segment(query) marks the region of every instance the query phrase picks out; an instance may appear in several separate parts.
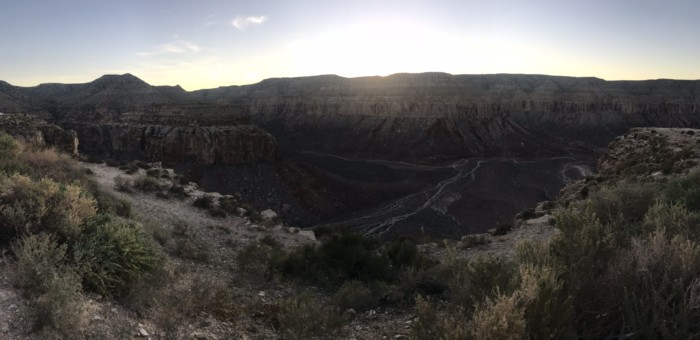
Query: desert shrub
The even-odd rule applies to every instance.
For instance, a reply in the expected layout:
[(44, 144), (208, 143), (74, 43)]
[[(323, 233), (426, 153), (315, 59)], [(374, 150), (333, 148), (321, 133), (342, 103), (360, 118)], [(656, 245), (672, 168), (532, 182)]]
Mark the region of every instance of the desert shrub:
[(21, 144), (12, 137), (3, 131), (0, 131), (0, 172), (8, 174), (12, 174), (16, 172), (25, 172), (29, 170), (26, 166), (22, 165), (17, 159), (22, 149)]
[(125, 173), (130, 175), (133, 174), (137, 173), (139, 171), (139, 167), (135, 164), (134, 163), (130, 163), (130, 164), (124, 166), (124, 169)]
[(354, 280), (343, 283), (333, 296), (333, 303), (342, 311), (351, 308), (357, 310), (361, 310), (373, 307), (378, 303), (379, 299), (375, 294), (368, 284), (357, 280)]
[(167, 200), (168, 200), (172, 197), (166, 192), (163, 191), (159, 191), (155, 193), (155, 196), (162, 199)]
[(110, 167), (118, 167), (122, 164), (118, 161), (113, 159), (107, 159), (106, 161), (105, 159), (105, 164)]
[(604, 186), (590, 195), (588, 209), (599, 218), (602, 223), (616, 223), (620, 227), (626, 227), (631, 224), (635, 224), (642, 221), (646, 212), (654, 203), (659, 189), (656, 184), (651, 183), (621, 182), (613, 185)]
[(222, 196), (223, 197), (219, 197), (219, 207), (227, 213), (232, 214), (237, 214), (236, 210), (238, 206), (237, 203), (238, 203), (236, 199), (235, 198)]
[(528, 240), (519, 243), (516, 245), (515, 252), (517, 262), (523, 265), (530, 265), (538, 267), (542, 266), (546, 266), (550, 267), (555, 266), (556, 262), (550, 251), (550, 243), (541, 241)]
[(279, 244), (273, 239), (267, 239), (265, 238), (257, 242), (253, 242), (249, 244), (240, 251), (237, 256), (236, 261), (240, 270), (256, 278), (271, 279), (277, 270), (276, 266), (281, 262), (285, 255)]
[(392, 266), (396, 268), (408, 267), (421, 268), (433, 264), (428, 258), (419, 253), (415, 241), (408, 239), (404, 239), (396, 241), (390, 242), (383, 247), (382, 252), (389, 260)]
[(525, 220), (533, 219), (534, 218), (539, 217), (534, 208), (531, 208), (524, 210), (519, 213), (516, 215), (516, 219)]
[(139, 190), (146, 192), (153, 192), (161, 190), (162, 183), (158, 179), (142, 175), (137, 177), (134, 181), (134, 187)]
[(178, 175), (177, 179), (179, 184), (185, 186), (183, 185), (188, 185), (191, 181), (187, 178), (183, 176)]
[(96, 214), (95, 200), (84, 193), (79, 186), (71, 185), (61, 185), (49, 179), (43, 179), (35, 181), (25, 176), (16, 174), (9, 177), (0, 177), (0, 239), (10, 240), (16, 236), (27, 233), (36, 233), (44, 230), (57, 233), (61, 237), (67, 239), (75, 239), (80, 232), (83, 222), (92, 217)]
[(476, 234), (472, 235), (466, 235), (461, 239), (460, 244), (460, 248), (463, 249), (471, 248), (476, 246), (488, 244), (490, 241), (486, 236), (485, 234)]
[(210, 216), (217, 218), (225, 218), (227, 215), (225, 211), (219, 208), (212, 208), (208, 209), (208, 214), (209, 212)]
[(669, 182), (663, 193), (664, 198), (669, 202), (681, 204), (691, 211), (700, 212), (700, 170), (695, 170), (688, 174), (687, 176), (679, 178)]
[(513, 227), (512, 225), (508, 224), (499, 224), (495, 229), (495, 230), (492, 235), (495, 236), (499, 236), (504, 235), (511, 231)]
[(28, 149), (18, 155), (18, 160), (32, 170), (25, 172), (36, 177), (47, 177), (57, 182), (68, 183), (78, 180), (84, 180), (85, 174), (81, 169), (80, 165), (76, 162), (68, 155), (64, 153), (60, 153), (53, 149), (47, 148), (36, 148), (32, 149)]
[(574, 327), (574, 311), (573, 298), (569, 295), (564, 286), (564, 282), (559, 278), (560, 274), (559, 269), (545, 265), (522, 265), (519, 274), (521, 283), (516, 293), (524, 310), (524, 316), (527, 326), (527, 331), (530, 338), (535, 339), (573, 339), (577, 337)]
[(121, 192), (130, 193), (134, 184), (133, 184), (132, 180), (126, 177), (120, 176), (116, 176), (113, 181), (114, 181), (114, 185), (117, 190)]
[(481, 304), (477, 306), (473, 317), (467, 325), (468, 333), (472, 339), (494, 339), (492, 340), (509, 339), (516, 340), (526, 338), (526, 323), (523, 309), (518, 302), (518, 298), (516, 294), (508, 295), (499, 293), (493, 298), (488, 298)]
[(376, 241), (354, 234), (345, 233), (338, 235), (333, 235), (325, 239), (320, 246), (308, 245), (298, 248), (289, 253), (280, 264), (280, 269), (284, 274), (301, 278), (309, 281), (333, 284), (337, 284), (348, 280), (373, 281), (377, 280), (384, 281), (391, 279), (390, 261), (385, 257), (380, 255), (377, 249), (378, 245)]
[(159, 253), (154, 246), (145, 236), (138, 225), (132, 222), (122, 221), (108, 215), (101, 215), (87, 223), (84, 234), (74, 248), (74, 256), (86, 287), (102, 294), (118, 295), (123, 293), (130, 283), (143, 274), (150, 272), (159, 267), (163, 260)]
[(189, 196), (189, 195), (185, 190), (185, 188), (181, 185), (172, 184), (168, 190), (169, 193), (176, 197), (180, 198), (184, 198)]
[(608, 271), (605, 282), (609, 288), (610, 294), (608, 301), (614, 309), (610, 312), (617, 316), (616, 325), (626, 332), (641, 338), (697, 338), (700, 334), (700, 245), (681, 236), (669, 236), (662, 230), (658, 230), (647, 240), (634, 239), (630, 248), (622, 251)]
[(98, 212), (103, 213), (112, 213), (125, 218), (129, 218), (132, 217), (132, 206), (129, 201), (115, 197), (114, 195), (100, 189), (98, 184), (94, 180), (90, 180), (81, 186), (95, 198)]
[(82, 321), (83, 308), (80, 277), (72, 270), (62, 270), (60, 275), (51, 276), (44, 284), (44, 288), (45, 292), (37, 297), (34, 301), (32, 309), (32, 313), (36, 319), (36, 324), (39, 329), (43, 329), (49, 327), (65, 335), (73, 334), (75, 330), (79, 328)]
[(279, 324), (280, 332), (285, 339), (308, 339), (321, 337), (324, 338), (334, 338), (339, 337), (342, 333), (342, 328), (345, 321), (338, 313), (315, 298), (309, 293), (304, 293), (297, 296), (285, 299), (279, 303), (279, 311), (277, 317)]
[(246, 214), (251, 221), (257, 223), (262, 221), (262, 218), (259, 211), (249, 204), (245, 203), (241, 203), (240, 206), (241, 208), (245, 209), (247, 213)]
[(156, 177), (156, 178), (160, 177), (161, 173), (160, 169), (154, 168), (152, 168), (148, 170), (147, 169), (146, 174), (147, 176)]
[(468, 314), (473, 310), (474, 306), (482, 302), (488, 297), (493, 297), (496, 291), (506, 294), (513, 292), (518, 286), (519, 280), (517, 273), (517, 264), (510, 260), (503, 258), (491, 257), (484, 257), (471, 260), (457, 260), (444, 264), (440, 269), (439, 278), (448, 288), (448, 297), (450, 302), (458, 306)]
[(208, 249), (204, 247), (196, 245), (195, 243), (187, 239), (181, 239), (176, 242), (176, 247), (175, 251), (178, 256), (183, 259), (197, 261), (197, 262), (206, 263), (209, 259), (210, 254)]
[(691, 211), (684, 205), (680, 203), (669, 203), (663, 200), (658, 202), (648, 210), (645, 216), (644, 223), (639, 226), (643, 231), (639, 234), (643, 237), (650, 235), (655, 231), (659, 229), (665, 229), (670, 235), (681, 235), (695, 239), (700, 239), (700, 213)]
[(213, 200), (212, 196), (207, 195), (203, 195), (195, 199), (193, 203), (194, 206), (201, 209), (208, 209), (212, 207), (213, 205)]
[[(448, 339), (467, 339), (466, 322), (469, 318), (461, 310), (453, 308), (450, 310), (439, 311), (430, 301), (419, 295), (416, 300), (416, 312), (417, 320), (412, 326), (412, 333), (413, 337), (419, 340)], [(451, 305), (447, 307), (455, 307)]]
[(14, 284), (23, 289), (32, 301), (32, 313), (35, 317), (39, 329), (49, 327), (61, 331), (68, 331), (75, 328), (80, 320), (82, 306), (80, 293), (81, 289), (80, 278), (66, 262), (67, 245), (58, 243), (54, 236), (42, 233), (28, 236), (14, 243), (11, 249), (15, 257), (15, 274), (13, 278)]
[(52, 277), (59, 275), (66, 257), (67, 245), (59, 243), (53, 235), (41, 233), (41, 234), (29, 235), (12, 244), (12, 252), (15, 257), (15, 268), (16, 272), (13, 278), (15, 285), (24, 289), (31, 295), (37, 295), (43, 293), (44, 289), (43, 285)]
[(152, 164), (139, 160), (137, 160), (132, 163), (133, 164), (142, 169), (148, 170), (152, 168)]

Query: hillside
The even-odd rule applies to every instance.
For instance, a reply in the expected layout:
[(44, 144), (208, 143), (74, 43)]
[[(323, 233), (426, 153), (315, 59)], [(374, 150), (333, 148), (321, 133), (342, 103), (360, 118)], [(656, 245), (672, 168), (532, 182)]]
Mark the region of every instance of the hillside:
[[(541, 336), (599, 338), (614, 336), (687, 338), (700, 335), (697, 297), (700, 267), (697, 191), (700, 171), (694, 166), (700, 129), (635, 129), (613, 142), (600, 164), (607, 176), (593, 176), (566, 186), (559, 202), (546, 202), (517, 216), (513, 229), (497, 228), (484, 235), (468, 235), (459, 240), (417, 245), (409, 240), (382, 243), (345, 233), (335, 234), (319, 229), (316, 234), (279, 223), (266, 212), (259, 213), (235, 196), (206, 193), (166, 168), (142, 162), (124, 163), (119, 168), (98, 164), (79, 164), (55, 152), (27, 145), (19, 147), (4, 135), (0, 136), (3, 157), (0, 163), (0, 238), (4, 253), (0, 278), (0, 333), (7, 339), (146, 337), (168, 339), (191, 338), (326, 338), (385, 338), (448, 339), (517, 338)], [(141, 250), (114, 257), (91, 249), (102, 249), (102, 237), (112, 240), (112, 247)], [(120, 268), (112, 261), (132, 261), (136, 272), (102, 271), (98, 268)], [(47, 210), (39, 210), (28, 200), (41, 198), (52, 196)], [(670, 162), (655, 163), (676, 150), (681, 153)], [(112, 277), (114, 281), (98, 281), (99, 277)], [(647, 160), (647, 166), (637, 166), (640, 159)], [(49, 275), (35, 280), (30, 275)], [(22, 208), (25, 215), (12, 213)]]

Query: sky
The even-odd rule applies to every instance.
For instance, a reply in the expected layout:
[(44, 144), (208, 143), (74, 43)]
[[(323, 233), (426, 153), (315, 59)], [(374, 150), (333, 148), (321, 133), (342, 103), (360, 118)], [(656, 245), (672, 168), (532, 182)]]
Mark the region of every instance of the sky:
[(19, 86), (30, 86), (50, 82), (73, 83), (89, 82), (104, 74), (130, 73), (154, 85), (179, 85), (188, 90), (255, 83), (267, 78), (335, 74), (347, 77), (386, 75), (403, 72), (445, 72), (455, 74), (521, 73), (575, 76), (593, 76), (609, 80), (635, 80), (665, 78), (700, 80), (700, 0), (500, 0), (482, 1), (314, 0), (310, 1), (140, 0), (101, 1), (97, 0), (0, 0), (0, 79)]

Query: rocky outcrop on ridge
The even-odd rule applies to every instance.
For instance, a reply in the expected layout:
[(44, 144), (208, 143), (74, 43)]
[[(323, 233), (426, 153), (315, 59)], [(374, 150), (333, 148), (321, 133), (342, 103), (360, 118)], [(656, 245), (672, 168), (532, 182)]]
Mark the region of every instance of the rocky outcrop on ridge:
[(700, 130), (696, 129), (664, 128), (634, 128), (624, 135), (618, 137), (609, 145), (608, 150), (601, 158), (598, 165), (599, 174), (606, 177), (619, 177), (658, 176), (684, 172), (700, 164)]

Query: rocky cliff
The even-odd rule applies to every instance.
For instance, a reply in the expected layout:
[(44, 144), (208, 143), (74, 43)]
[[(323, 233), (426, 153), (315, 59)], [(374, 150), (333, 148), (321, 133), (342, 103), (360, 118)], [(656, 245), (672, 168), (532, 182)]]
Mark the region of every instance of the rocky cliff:
[(77, 132), (82, 146), (81, 151), (87, 154), (108, 158), (135, 159), (143, 159), (151, 161), (163, 161), (173, 163), (186, 163), (191, 162), (201, 165), (226, 165), (253, 164), (263, 161), (274, 162), (276, 155), (275, 139), (268, 133), (253, 125), (219, 126), (188, 126), (154, 125), (126, 123), (83, 123), (71, 122), (64, 124)]

